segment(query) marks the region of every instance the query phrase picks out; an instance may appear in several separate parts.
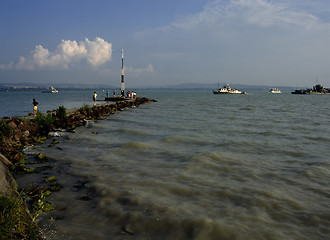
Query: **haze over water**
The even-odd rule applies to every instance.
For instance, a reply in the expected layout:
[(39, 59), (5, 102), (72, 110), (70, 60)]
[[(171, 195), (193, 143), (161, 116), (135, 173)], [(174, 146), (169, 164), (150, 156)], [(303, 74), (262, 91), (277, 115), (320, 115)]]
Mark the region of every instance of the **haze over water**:
[[(26, 151), (34, 153), (42, 152), (56, 161), (54, 169), (44, 173), (45, 178), (55, 174), (63, 188), (49, 197), (57, 209), (39, 216), (39, 224), (49, 239), (238, 239), (330, 239), (330, 189), (329, 185), (330, 165), (328, 154), (330, 139), (330, 96), (304, 96), (288, 94), (250, 93), (246, 95), (213, 95), (211, 91), (159, 91), (138, 91), (138, 95), (158, 99), (157, 103), (147, 104), (112, 115), (104, 120), (89, 123), (86, 127), (77, 128), (75, 134), (67, 133), (59, 139), (60, 143), (52, 147), (47, 144), (35, 146)], [(33, 178), (24, 180), (33, 182)]]

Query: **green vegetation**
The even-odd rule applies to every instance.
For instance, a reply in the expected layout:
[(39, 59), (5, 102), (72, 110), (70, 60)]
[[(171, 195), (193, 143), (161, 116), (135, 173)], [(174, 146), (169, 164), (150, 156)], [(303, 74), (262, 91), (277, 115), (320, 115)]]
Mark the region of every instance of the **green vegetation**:
[(36, 155), (35, 158), (38, 162), (46, 162), (48, 160), (47, 156), (41, 153), (40, 153)]
[(21, 122), (25, 122), (29, 124), (30, 122), (30, 121), (21, 117), (17, 117), (19, 118), (14, 118), (17, 120), (15, 121), (17, 125), (21, 123)]
[(15, 172), (19, 174), (33, 173), (32, 172), (34, 171), (34, 167), (26, 168), (26, 159), (27, 159), (26, 155), (23, 154), (19, 152), (18, 153), (17, 152), (13, 158), (14, 161), (12, 166), (11, 164), (11, 169)]
[(86, 111), (90, 109), (90, 106), (86, 104), (85, 104), (80, 108), (79, 109), (80, 114), (81, 112)]
[(2, 139), (6, 136), (8, 136), (12, 134), (13, 134), (14, 131), (12, 127), (10, 127), (6, 121), (1, 120), (0, 123), (0, 139)]
[(62, 120), (66, 119), (67, 117), (66, 108), (63, 106), (59, 106), (57, 110), (56, 108), (56, 117), (57, 117)]
[(39, 112), (38, 113), (36, 118), (38, 127), (48, 126), (53, 123), (54, 123), (55, 119), (54, 118), (51, 114), (43, 114)]
[(48, 137), (39, 137), (41, 138), (37, 138), (35, 141), (40, 144), (43, 144), (44, 142), (47, 138)]
[(51, 191), (46, 188), (36, 187), (31, 187), (26, 189), (25, 188), (23, 196), (32, 216), (33, 220), (35, 220), (40, 213), (44, 211), (45, 213), (54, 209), (54, 206), (49, 202), (45, 199), (51, 194)]
[(36, 118), (37, 123), (39, 130), (39, 132), (48, 132), (49, 128), (49, 126), (55, 122), (55, 121), (54, 117), (50, 114), (43, 114), (39, 112), (38, 111)]
[(57, 180), (56, 177), (57, 176), (53, 176), (48, 178), (44, 181), (47, 182), (53, 182)]
[(0, 196), (0, 212), (1, 210), (0, 219), (0, 235), (1, 239), (39, 239), (38, 234), (38, 230), (36, 226), (33, 222), (31, 223), (30, 217), (27, 213), (26, 208), (24, 204), (20, 198), (13, 198), (4, 196)]
[(52, 192), (56, 192), (61, 190), (62, 186), (57, 182), (53, 182), (50, 187), (49, 190)]

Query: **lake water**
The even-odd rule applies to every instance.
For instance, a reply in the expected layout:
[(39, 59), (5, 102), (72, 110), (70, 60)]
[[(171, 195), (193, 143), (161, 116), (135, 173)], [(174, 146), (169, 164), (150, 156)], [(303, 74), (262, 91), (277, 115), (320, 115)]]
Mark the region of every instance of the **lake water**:
[[(138, 95), (157, 99), (157, 102), (119, 112), (101, 121), (91, 122), (85, 127), (78, 128), (75, 133), (67, 133), (59, 139), (60, 143), (52, 147), (45, 144), (26, 149), (28, 153), (43, 153), (55, 161), (55, 167), (43, 173), (45, 178), (54, 174), (63, 188), (49, 197), (56, 209), (52, 212), (40, 214), (38, 221), (48, 239), (227, 239), (247, 240), (266, 239), (330, 239), (330, 159), (329, 155), (330, 135), (330, 96), (294, 95), (288, 94), (250, 93), (246, 95), (213, 95), (211, 91), (169, 91), (165, 90), (149, 91), (138, 91)], [(79, 107), (86, 103), (91, 104), (91, 91), (36, 96), (41, 108), (53, 109), (60, 105)], [(25, 111), (32, 111), (32, 93), (4, 93), (9, 94), (29, 94)], [(22, 113), (14, 111), (15, 106), (26, 100), (17, 99), (16, 104), (11, 103), (8, 115)], [(17, 180), (33, 184), (33, 177)]]

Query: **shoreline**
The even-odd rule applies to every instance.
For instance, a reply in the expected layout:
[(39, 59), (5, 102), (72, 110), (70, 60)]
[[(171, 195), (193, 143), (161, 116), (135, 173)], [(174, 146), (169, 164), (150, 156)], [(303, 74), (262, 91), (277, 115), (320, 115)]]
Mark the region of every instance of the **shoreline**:
[[(43, 144), (44, 139), (52, 138), (57, 131), (65, 131), (75, 133), (75, 128), (83, 126), (87, 123), (87, 120), (101, 120), (118, 111), (122, 111), (127, 108), (137, 107), (141, 104), (155, 102), (157, 100), (141, 97), (134, 99), (129, 99), (114, 102), (100, 101), (95, 106), (85, 105), (79, 108), (70, 109), (66, 109), (62, 106), (55, 110), (47, 111), (47, 113), (36, 116), (32, 115), (20, 117), (1, 118), (0, 141), (0, 208), (5, 208), (3, 212), (11, 207), (16, 208), (20, 206), (17, 210), (22, 214), (12, 221), (19, 221), (24, 227), (17, 229), (17, 222), (12, 226), (1, 226), (3, 229), (0, 234), (11, 238), (7, 239), (13, 239), (23, 237), (31, 239), (43, 239), (42, 235), (35, 221), (39, 213), (43, 211), (49, 211), (53, 209), (51, 204), (46, 199), (52, 192), (60, 190), (52, 187), (57, 183), (50, 178), (48, 187), (37, 187), (29, 192), (39, 196), (31, 205), (35, 207), (37, 202), (37, 209), (31, 209), (31, 206), (27, 206), (24, 197), (18, 191), (18, 187), (13, 175), (28, 174), (34, 172), (34, 167), (26, 168), (26, 158), (22, 152), (25, 147), (40, 143)], [(47, 157), (39, 153), (35, 158), (37, 162), (47, 161)], [(12, 216), (1, 216), (2, 221), (10, 222), (2, 218)]]

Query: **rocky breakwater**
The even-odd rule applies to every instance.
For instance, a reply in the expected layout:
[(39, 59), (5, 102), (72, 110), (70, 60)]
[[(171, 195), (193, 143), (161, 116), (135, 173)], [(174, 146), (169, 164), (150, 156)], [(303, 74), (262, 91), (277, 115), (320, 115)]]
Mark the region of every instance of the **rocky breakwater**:
[[(55, 110), (49, 111), (45, 114), (38, 113), (36, 117), (32, 116), (2, 119), (0, 121), (0, 224), (0, 236), (4, 239), (41, 239), (42, 237), (34, 220), (41, 211), (52, 210), (51, 204), (47, 202), (46, 197), (53, 191), (59, 190), (55, 183), (50, 180), (50, 185), (34, 186), (25, 191), (18, 192), (18, 187), (13, 176), (20, 174), (28, 174), (36, 171), (33, 167), (26, 167), (26, 161), (27, 157), (22, 153), (23, 148), (30, 145), (43, 143), (46, 138), (50, 138), (57, 131), (64, 131), (74, 132), (76, 127), (82, 126), (86, 124), (87, 120), (100, 120), (117, 111), (121, 111), (126, 108), (135, 107), (145, 103), (156, 101), (148, 98), (138, 98), (123, 101), (113, 102), (100, 102), (95, 106), (85, 105), (78, 109), (73, 109), (67, 110), (62, 106)], [(35, 157), (35, 161), (47, 161), (47, 157), (39, 154)]]

